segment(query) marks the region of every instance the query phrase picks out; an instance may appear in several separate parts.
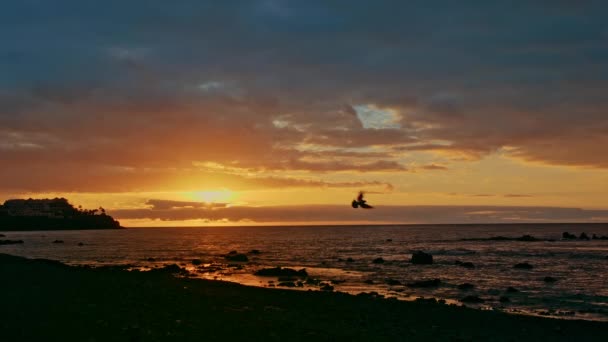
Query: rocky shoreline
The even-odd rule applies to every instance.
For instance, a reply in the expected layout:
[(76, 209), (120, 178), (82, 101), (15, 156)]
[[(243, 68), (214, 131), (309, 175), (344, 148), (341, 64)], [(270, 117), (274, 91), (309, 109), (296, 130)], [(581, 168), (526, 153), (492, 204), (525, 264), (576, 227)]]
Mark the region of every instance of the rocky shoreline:
[[(600, 322), (549, 319), (477, 310), (443, 303), (432, 299), (407, 302), (380, 298), (369, 294), (356, 296), (326, 291), (293, 291), (250, 287), (224, 282), (174, 277), (176, 269), (166, 268), (150, 272), (130, 272), (120, 268), (103, 267), (95, 269), (86, 267), (72, 267), (50, 260), (32, 260), (0, 253), (0, 274), (4, 275), (0, 287), (3, 308), (0, 312), (0, 336), (3, 341), (48, 340), (79, 341), (95, 341), (228, 340), (355, 340), (466, 341), (488, 340), (499, 341), (534, 341), (544, 339), (555, 341), (602, 341), (608, 339), (608, 324)], [(275, 274), (292, 272), (279, 269), (265, 271)]]

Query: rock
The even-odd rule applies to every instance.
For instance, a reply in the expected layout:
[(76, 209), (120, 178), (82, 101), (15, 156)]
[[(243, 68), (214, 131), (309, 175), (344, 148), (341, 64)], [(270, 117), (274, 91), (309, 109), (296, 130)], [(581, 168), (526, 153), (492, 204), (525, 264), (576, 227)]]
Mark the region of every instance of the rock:
[(377, 264), (381, 264), (385, 262), (385, 260), (381, 257), (377, 258), (372, 261), (372, 263)]
[(514, 293), (519, 292), (519, 290), (513, 287), (509, 286), (506, 290), (507, 293)]
[(564, 239), (576, 239), (576, 236), (573, 234), (568, 233), (570, 232), (563, 232), (562, 237)]
[(461, 302), (466, 303), (484, 303), (485, 301), (485, 300), (475, 295), (469, 295), (460, 300)]
[(64, 243), (64, 241), (62, 240), (54, 240), (53, 243), (59, 244), (60, 243)]
[(371, 279), (367, 279), (363, 282), (366, 284), (374, 284), (374, 281)]
[(543, 278), (543, 281), (549, 283), (556, 282), (559, 280), (550, 276), (547, 276)]
[(84, 243), (80, 242), (76, 245), (80, 246), (84, 246)]
[(407, 284), (408, 287), (421, 288), (435, 287), (439, 286), (441, 282), (440, 279), (437, 278), (435, 279), (418, 281), (410, 283)]
[(487, 293), (490, 295), (498, 295), (500, 294), (500, 290), (496, 289), (488, 289)]
[(260, 269), (253, 274), (260, 276), (277, 276), (275, 277), (284, 276), (291, 276), (301, 278), (308, 276), (306, 269), (295, 270), (290, 268), (286, 268), (276, 267), (277, 268), (272, 268)]
[(386, 278), (385, 281), (386, 284), (394, 286), (397, 285), (401, 285), (401, 282), (395, 279), (390, 278)]
[(470, 262), (463, 262), (457, 261), (456, 264), (462, 267), (471, 269), (475, 268), (474, 264)]
[(588, 235), (584, 232), (580, 234), (579, 239), (580, 240), (588, 240), (590, 239)]
[(346, 259), (346, 262), (350, 262), (348, 263), (354, 262), (354, 259), (350, 257)]
[(247, 255), (240, 253), (242, 254), (240, 254), (235, 251), (232, 251), (223, 257), (229, 261), (245, 262), (249, 261)]
[(306, 280), (306, 284), (311, 285), (318, 285), (322, 282), (318, 279), (314, 278), (307, 278)]
[(288, 281), (284, 282), (280, 282), (278, 285), (278, 286), (287, 287), (296, 287), (296, 284), (292, 281)]
[(533, 268), (533, 266), (526, 262), (524, 263), (519, 263), (513, 266), (514, 268), (519, 269), (526, 269), (528, 270)]
[(411, 261), (414, 264), (433, 264), (433, 258), (431, 254), (425, 253), (421, 251), (417, 251), (412, 254)]
[(365, 292), (363, 292), (356, 295), (360, 297), (378, 298), (382, 298), (385, 296), (378, 293), (379, 292), (372, 291), (367, 293)]
[(391, 242), (394, 240), (390, 239), (386, 239), (386, 242)]
[(259, 250), (255, 249), (252, 250), (251, 251), (250, 249), (249, 254), (258, 255), (261, 253)]
[(149, 270), (151, 271), (148, 272), (159, 273), (173, 274), (182, 275), (188, 275), (190, 274), (187, 270), (182, 268), (176, 264), (168, 264), (161, 268)]
[(148, 263), (149, 262), (153, 262), (157, 260), (156, 259), (151, 257), (147, 258)]
[(329, 284), (323, 284), (320, 289), (323, 291), (333, 291), (334, 289), (334, 287)]
[(474, 288), (475, 286), (473, 284), (469, 283), (458, 284), (457, 288), (461, 290), (469, 290)]
[(7, 237), (3, 234), (0, 234), (0, 237), (5, 238), (3, 237)]
[(25, 242), (22, 240), (0, 240), (0, 245), (5, 245), (18, 244), (22, 244)]
[(510, 301), (509, 297), (505, 296), (500, 296), (499, 298), (499, 302), (504, 303), (510, 302)]
[(528, 241), (526, 242), (535, 241), (540, 241), (540, 240), (530, 235), (522, 235), (524, 236), (514, 239), (517, 241)]
[(202, 264), (202, 260), (198, 259), (194, 259), (190, 262), (194, 265), (200, 265)]
[(595, 233), (592, 235), (592, 239), (595, 240), (600, 239), (600, 237), (598, 237)]
[(496, 237), (491, 237), (487, 240), (498, 241), (508, 241), (512, 240), (512, 238), (501, 236), (494, 236)]

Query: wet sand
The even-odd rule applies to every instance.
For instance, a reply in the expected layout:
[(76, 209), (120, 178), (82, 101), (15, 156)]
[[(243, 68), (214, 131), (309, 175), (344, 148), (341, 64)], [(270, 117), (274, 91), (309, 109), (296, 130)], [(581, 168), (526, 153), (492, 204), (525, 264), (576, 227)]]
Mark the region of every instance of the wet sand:
[(249, 287), (231, 283), (195, 279), (177, 278), (168, 272), (130, 272), (115, 268), (99, 268), (69, 267), (54, 261), (32, 260), (0, 254), (0, 341), (230, 341), (234, 340), (295, 341), (353, 340), (370, 341), (394, 340), (421, 341), (608, 341), (608, 323), (522, 316), (425, 302), (408, 302), (328, 292), (307, 292)]

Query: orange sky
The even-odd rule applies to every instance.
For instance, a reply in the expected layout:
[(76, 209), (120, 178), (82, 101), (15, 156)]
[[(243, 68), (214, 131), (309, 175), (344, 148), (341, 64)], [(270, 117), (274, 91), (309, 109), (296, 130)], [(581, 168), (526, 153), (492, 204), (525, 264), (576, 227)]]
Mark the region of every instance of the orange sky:
[[(521, 4), (516, 14), (508, 4), (490, 2), (473, 6), (454, 2), (432, 10), (412, 3), (337, 6), (330, 2), (251, 1), (236, 7), (227, 3), (184, 1), (179, 5), (138, 6), (125, 2), (119, 12), (103, 5), (74, 4), (68, 9), (55, 4), (20, 2), (5, 7), (0, 15), (3, 22), (0, 73), (0, 200), (22, 197), (67, 197), (75, 204), (90, 208), (105, 207), (126, 226), (225, 224), (505, 222), (603, 221), (608, 217), (608, 101), (607, 24), (604, 4)], [(350, 210), (350, 202), (360, 190), (366, 191), (369, 202), (379, 209), (365, 212)], [(73, 35), (75, 27), (89, 28)], [(42, 18), (35, 13), (55, 13)]]

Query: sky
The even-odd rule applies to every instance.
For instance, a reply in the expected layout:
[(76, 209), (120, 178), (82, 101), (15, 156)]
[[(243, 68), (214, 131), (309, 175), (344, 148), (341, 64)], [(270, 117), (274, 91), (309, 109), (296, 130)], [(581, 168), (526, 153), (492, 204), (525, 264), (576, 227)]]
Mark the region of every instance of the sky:
[[(264, 224), (441, 223), (607, 222), (608, 216), (608, 4), (603, 1), (318, 1), (274, 0), (244, 1), (127, 1), (7, 0), (0, 3), (0, 200), (27, 197), (67, 197), (73, 204), (91, 208), (102, 206), (125, 226), (174, 226)], [(374, 210), (353, 210), (349, 203), (361, 189)]]

